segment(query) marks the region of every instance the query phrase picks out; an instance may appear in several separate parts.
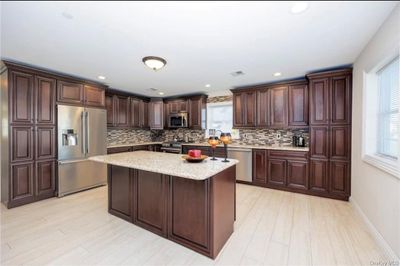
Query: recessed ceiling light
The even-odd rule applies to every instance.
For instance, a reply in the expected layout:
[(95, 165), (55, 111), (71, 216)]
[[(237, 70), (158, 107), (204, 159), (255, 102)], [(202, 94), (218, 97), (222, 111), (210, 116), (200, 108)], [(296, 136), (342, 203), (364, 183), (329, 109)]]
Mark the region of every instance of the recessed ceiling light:
[(164, 92), (158, 92), (159, 95), (164, 95)]
[(206, 84), (205, 86), (206, 88), (210, 88), (212, 86), (210, 84)]
[(67, 12), (62, 12), (62, 16), (67, 19), (73, 19), (73, 15)]
[(156, 71), (162, 68), (167, 64), (166, 60), (160, 57), (152, 56), (147, 56), (142, 59), (142, 60), (144, 64), (155, 71)]
[(105, 76), (100, 75), (99, 74), (98, 79), (103, 80), (107, 79), (106, 78)]
[(283, 73), (278, 72), (277, 72), (272, 75), (276, 77), (283, 75), (281, 74)]
[(303, 12), (307, 9), (309, 5), (308, 2), (296, 2), (292, 5), (291, 9), (291, 13), (296, 14), (302, 13)]

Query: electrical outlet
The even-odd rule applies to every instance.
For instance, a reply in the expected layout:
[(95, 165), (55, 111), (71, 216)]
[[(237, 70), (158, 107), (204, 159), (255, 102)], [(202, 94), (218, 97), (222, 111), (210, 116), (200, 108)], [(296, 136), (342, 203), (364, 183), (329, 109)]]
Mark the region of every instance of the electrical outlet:
[(281, 135), (282, 134), (278, 133), (277, 132), (276, 137), (278, 140), (281, 139)]

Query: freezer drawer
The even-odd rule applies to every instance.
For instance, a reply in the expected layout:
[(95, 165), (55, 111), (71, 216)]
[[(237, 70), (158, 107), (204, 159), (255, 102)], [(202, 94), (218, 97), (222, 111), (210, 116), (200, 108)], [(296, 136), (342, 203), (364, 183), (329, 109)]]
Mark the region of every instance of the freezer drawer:
[(107, 165), (87, 160), (77, 160), (73, 161), (58, 161), (58, 196), (61, 197), (66, 195), (72, 193), (94, 187), (104, 185), (107, 183)]

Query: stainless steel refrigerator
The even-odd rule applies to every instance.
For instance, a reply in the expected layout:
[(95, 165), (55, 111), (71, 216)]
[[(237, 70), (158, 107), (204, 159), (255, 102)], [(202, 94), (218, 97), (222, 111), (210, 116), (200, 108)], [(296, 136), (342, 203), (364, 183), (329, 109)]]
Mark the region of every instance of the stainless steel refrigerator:
[(61, 197), (68, 194), (94, 187), (107, 184), (107, 165), (94, 162), (88, 160), (88, 156), (103, 155), (107, 153), (107, 146), (106, 110), (63, 105), (58, 105), (58, 186), (58, 196)]

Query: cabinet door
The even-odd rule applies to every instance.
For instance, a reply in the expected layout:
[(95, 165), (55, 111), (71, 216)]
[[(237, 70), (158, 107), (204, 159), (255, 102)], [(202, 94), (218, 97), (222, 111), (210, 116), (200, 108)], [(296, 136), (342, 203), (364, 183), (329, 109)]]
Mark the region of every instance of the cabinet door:
[(267, 89), (262, 89), (264, 90), (257, 91), (257, 126), (266, 127), (268, 127), (270, 123), (270, 112), (269, 107), (270, 103), (269, 94), (269, 90)]
[(57, 101), (60, 102), (78, 104), (83, 104), (84, 102), (84, 88), (82, 84), (77, 83), (58, 80), (57, 83)]
[(35, 156), (37, 160), (48, 159), (52, 159), (56, 157), (56, 136), (55, 127), (53, 126), (40, 126), (36, 128), (36, 139), (35, 146), (36, 156)]
[(266, 184), (267, 180), (267, 150), (253, 150), (253, 182), (255, 183), (262, 184)]
[(189, 112), (189, 105), (188, 100), (184, 99), (186, 100), (182, 100), (178, 101), (178, 112)]
[(85, 105), (89, 106), (98, 107), (104, 107), (105, 105), (105, 90), (100, 88), (95, 87), (93, 86), (85, 85), (84, 88), (84, 99)]
[(350, 127), (348, 126), (331, 126), (330, 139), (330, 159), (337, 160), (350, 160)]
[(33, 174), (34, 176), (33, 168), (34, 166), (32, 161), (27, 163), (17, 164), (12, 164), (11, 167), (10, 198), (9, 207), (13, 207), (35, 201), (34, 200), (34, 189)]
[(106, 95), (105, 98), (105, 102), (107, 113), (107, 126), (110, 127), (114, 126), (115, 124), (115, 104), (113, 95)]
[(35, 178), (36, 190), (36, 197), (40, 199), (42, 199), (55, 196), (56, 188), (55, 182), (56, 180), (56, 165), (55, 167), (56, 162), (55, 160), (51, 160), (49, 161), (42, 161), (36, 162), (36, 174)]
[(36, 80), (36, 88), (35, 92), (36, 105), (35, 103), (36, 109), (36, 123), (41, 124), (55, 124), (56, 122), (55, 116), (56, 110), (55, 101), (56, 103), (56, 80), (49, 78), (37, 76), (35, 80)]
[(329, 143), (329, 127), (325, 126), (314, 126), (316, 127), (311, 127), (310, 144), (310, 154), (311, 158), (328, 159)]
[(135, 128), (139, 128), (140, 126), (140, 105), (141, 99), (131, 98), (131, 107), (130, 122), (130, 126)]
[(244, 113), (245, 109), (244, 102), (244, 94), (239, 92), (234, 92), (233, 95), (233, 126), (236, 127), (240, 127), (244, 126)]
[(33, 160), (34, 148), (34, 143), (33, 138), (34, 128), (31, 126), (11, 126), (11, 162), (19, 162), (24, 161)]
[(244, 119), (245, 123), (244, 126), (247, 127), (254, 127), (256, 124), (256, 92), (254, 91), (248, 91), (250, 92), (245, 92), (245, 106)]
[(12, 109), (11, 114), (11, 123), (33, 123), (34, 121), (33, 106), (34, 108), (34, 79), (33, 75), (28, 74), (20, 72), (11, 71), (10, 88), (10, 104)]
[(278, 87), (276, 88), (272, 88), (270, 91), (270, 126), (276, 128), (284, 128), (288, 126), (288, 104), (287, 87)]
[(163, 103), (162, 101), (151, 101), (149, 104), (150, 128), (153, 129), (163, 129), (164, 120), (163, 111), (164, 110)]
[(140, 103), (139, 107), (140, 107), (139, 111), (140, 127), (145, 129), (149, 128), (149, 115), (148, 108), (149, 110), (148, 102), (141, 100)]
[(310, 89), (310, 101), (309, 105), (310, 109), (310, 125), (324, 125), (329, 123), (329, 78), (321, 78), (319, 79), (311, 79), (309, 83)]
[(189, 100), (189, 119), (190, 125), (189, 125), (191, 129), (205, 129), (206, 127), (206, 99), (203, 95), (199, 97), (194, 97)]
[(330, 97), (331, 101), (331, 124), (350, 124), (351, 116), (351, 75), (342, 75), (344, 76), (331, 77), (331, 93)]
[(129, 125), (129, 118), (130, 108), (129, 97), (127, 97), (118, 95), (115, 97), (116, 113), (116, 117), (115, 115), (116, 121), (116, 126), (121, 127), (128, 127)]
[(289, 126), (294, 127), (300, 127), (308, 125), (308, 88), (306, 84), (296, 85), (289, 86), (288, 92), (289, 106)]
[(280, 159), (269, 158), (268, 161), (268, 184), (276, 186), (286, 186), (286, 160)]
[(308, 170), (308, 162), (306, 161), (300, 161), (288, 160), (287, 163), (287, 186), (293, 188), (305, 190), (309, 189), (308, 188), (308, 179), (309, 175)]
[(129, 168), (117, 166), (110, 165), (108, 168), (108, 195), (109, 199), (108, 208), (109, 212), (129, 221), (133, 219), (132, 215), (133, 207), (133, 178), (131, 178), (131, 170)]
[(167, 185), (166, 186), (167, 181), (164, 175), (152, 172), (138, 170), (135, 185), (134, 184), (135, 190), (134, 197), (135, 223), (155, 233), (166, 236), (167, 232), (167, 200), (168, 196)]
[(324, 160), (317, 160), (311, 159), (310, 162), (310, 173), (309, 177), (310, 183), (310, 189), (311, 191), (322, 192), (327, 192), (328, 190), (328, 178), (329, 174), (328, 167), (328, 161)]
[(343, 196), (345, 197), (350, 195), (350, 169), (349, 164), (348, 162), (334, 161), (330, 161), (330, 193), (334, 195)]

